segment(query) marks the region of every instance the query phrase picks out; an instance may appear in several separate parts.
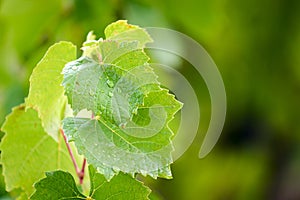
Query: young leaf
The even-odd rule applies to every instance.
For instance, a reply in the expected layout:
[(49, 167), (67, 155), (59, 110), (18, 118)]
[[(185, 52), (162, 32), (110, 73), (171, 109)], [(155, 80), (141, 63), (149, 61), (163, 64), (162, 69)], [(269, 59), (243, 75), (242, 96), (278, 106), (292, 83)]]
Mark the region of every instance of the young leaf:
[(33, 191), (33, 184), (44, 176), (45, 171), (60, 169), (68, 170), (75, 174), (72, 163), (69, 157), (68, 152), (61, 137), (58, 138), (58, 143), (50, 136), (45, 132), (41, 124), (41, 122), (36, 111), (30, 108), (29, 107), (25, 113), (25, 106), (23, 105), (14, 108), (12, 113), (8, 116), (2, 128), (5, 133), (0, 145), (1, 155), (1, 163), (3, 167), (3, 173), (6, 185), (6, 190), (10, 191), (16, 188), (20, 188), (29, 196)]
[(50, 47), (45, 55), (41, 61), (37, 65), (33, 71), (30, 80), (30, 86), (28, 98), (26, 100), (26, 107), (29, 108), (29, 107), (38, 110), (39, 116), (42, 120), (42, 124), (48, 134), (52, 136), (57, 142), (59, 130), (61, 125), (61, 121), (64, 116), (63, 114), (65, 109), (66, 102), (66, 98), (64, 95), (64, 90), (61, 84), (63, 77), (61, 72), (66, 63), (76, 59), (76, 46), (68, 42), (60, 42)]
[(91, 185), (90, 193), (88, 197), (86, 197), (78, 191), (74, 179), (70, 173), (61, 171), (47, 172), (46, 175), (47, 177), (41, 180), (35, 184), (36, 191), (31, 197), (32, 200), (41, 200), (39, 199), (48, 200), (67, 199), (71, 200), (87, 199), (92, 200), (104, 200), (108, 199), (113, 200), (137, 200), (135, 199), (144, 200), (148, 199), (151, 190), (146, 187), (140, 182), (127, 175), (121, 174), (117, 175), (109, 182), (100, 174), (96, 172), (94, 168), (90, 166), (89, 170)]
[[(169, 122), (182, 105), (166, 90), (161, 89), (152, 68), (147, 64), (148, 58), (141, 47), (151, 39), (144, 30), (136, 26), (129, 25), (123, 21), (119, 21), (107, 27), (106, 34), (110, 40), (92, 41), (92, 48), (86, 42), (84, 46), (85, 56), (67, 64), (63, 70), (64, 78), (63, 82), (69, 102), (75, 114), (84, 109), (91, 110), (95, 118), (64, 118), (63, 123), (63, 128), (70, 141), (74, 140), (79, 152), (85, 156), (90, 164), (94, 165), (106, 178), (110, 179), (120, 171), (131, 174), (140, 173), (154, 177), (171, 178), (171, 172), (169, 166), (172, 162), (171, 153), (173, 149), (171, 142), (172, 132), (168, 127)], [(131, 30), (139, 30), (139, 34), (132, 34)]]
[(113, 23), (107, 26), (104, 32), (107, 40), (115, 40), (119, 42), (130, 41), (137, 41), (139, 42), (139, 46), (140, 48), (144, 48), (145, 44), (153, 41), (149, 34), (143, 29), (135, 25), (128, 24), (126, 20), (120, 20), (118, 21)]
[(60, 171), (54, 171), (52, 172), (46, 172), (46, 178), (45, 178), (34, 184), (36, 191), (31, 197), (30, 199), (33, 200), (57, 200), (61, 199), (70, 200), (80, 200), (85, 199), (85, 196), (81, 194), (76, 186), (74, 179), (71, 174), (66, 172)]

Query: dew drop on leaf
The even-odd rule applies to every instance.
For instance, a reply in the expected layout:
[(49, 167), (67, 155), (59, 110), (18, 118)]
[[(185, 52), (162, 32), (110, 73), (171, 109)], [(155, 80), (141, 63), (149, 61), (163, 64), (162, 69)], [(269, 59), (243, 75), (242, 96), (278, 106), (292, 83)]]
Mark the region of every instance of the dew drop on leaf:
[(106, 82), (108, 86), (112, 88), (113, 86), (114, 88), (114, 84), (111, 80), (107, 80)]
[(76, 66), (72, 66), (72, 70), (77, 70), (78, 67)]
[(120, 123), (119, 126), (120, 128), (125, 129), (126, 127), (126, 123)]

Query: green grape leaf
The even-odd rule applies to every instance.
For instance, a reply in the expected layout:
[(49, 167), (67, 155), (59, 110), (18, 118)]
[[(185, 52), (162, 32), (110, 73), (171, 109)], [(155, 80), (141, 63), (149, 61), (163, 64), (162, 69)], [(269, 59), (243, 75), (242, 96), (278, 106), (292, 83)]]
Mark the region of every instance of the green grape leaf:
[(128, 175), (120, 173), (108, 182), (103, 175), (99, 173), (90, 165), (89, 170), (91, 185), (90, 197), (96, 200), (104, 200), (108, 199), (115, 200), (134, 200), (138, 199), (141, 200), (148, 199), (149, 193), (150, 195), (151, 190), (145, 186), (140, 182)]
[(58, 170), (60, 171), (46, 172), (46, 178), (45, 178), (34, 184), (36, 191), (31, 197), (30, 199), (33, 200), (58, 200), (62, 199), (69, 200), (80, 200), (85, 199), (85, 196), (80, 193), (77, 187), (73, 177), (70, 173), (62, 171)]
[(145, 44), (153, 41), (149, 34), (143, 29), (138, 26), (129, 24), (128, 25), (127, 20), (119, 20), (107, 26), (104, 32), (107, 40), (115, 40), (119, 42), (127, 41), (138, 41), (139, 43), (139, 47), (142, 48), (146, 45)]
[(61, 125), (61, 121), (64, 116), (64, 112), (67, 98), (64, 95), (64, 89), (61, 85), (63, 78), (61, 72), (66, 63), (76, 59), (76, 46), (68, 42), (60, 42), (50, 47), (45, 55), (41, 61), (37, 65), (34, 69), (30, 78), (30, 86), (28, 98), (26, 100), (26, 104), (27, 108), (33, 108), (38, 110), (39, 116), (42, 120), (42, 124), (48, 134), (50, 134), (57, 142), (58, 138), (59, 129)]
[(0, 145), (1, 155), (1, 163), (3, 167), (3, 173), (5, 180), (7, 191), (11, 191), (16, 188), (20, 188), (29, 196), (33, 191), (33, 184), (44, 176), (44, 172), (57, 169), (61, 169), (68, 170), (73, 173), (76, 174), (62, 137), (59, 137), (57, 142), (49, 135), (44, 131), (37, 113), (34, 109), (28, 108), (25, 112), (25, 104), (14, 108), (12, 113), (7, 117), (2, 129), (5, 133)]
[[(67, 64), (63, 70), (64, 77), (63, 84), (67, 96), (75, 115), (84, 109), (92, 112), (90, 118), (71, 117), (63, 119), (63, 129), (69, 140), (74, 141), (79, 153), (84, 155), (90, 164), (92, 164), (109, 180), (120, 171), (131, 174), (140, 173), (154, 177), (171, 178), (170, 165), (172, 161), (171, 153), (173, 149), (171, 141), (173, 133), (168, 126), (174, 115), (183, 105), (165, 90), (160, 88), (157, 77), (148, 63), (148, 57), (139, 46), (144, 40), (138, 37), (120, 41), (112, 39), (86, 42), (84, 46), (85, 56)], [(126, 31), (122, 23), (117, 23), (107, 28), (106, 36), (115, 37)], [(117, 32), (113, 32), (113, 28), (118, 28)], [(89, 40), (96, 37), (88, 36)], [(134, 30), (139, 28), (133, 26)]]
[(54, 200), (61, 199), (78, 200), (82, 199), (93, 200), (104, 200), (108, 199), (113, 200), (147, 200), (151, 190), (145, 186), (140, 182), (127, 175), (121, 173), (116, 176), (110, 181), (108, 182), (103, 175), (99, 174), (90, 164), (89, 168), (90, 180), (90, 185), (91, 187), (89, 196), (87, 197), (80, 193), (77, 188), (74, 179), (70, 173), (62, 171), (58, 171), (48, 172), (46, 174), (47, 177), (41, 180), (35, 184), (36, 191), (31, 197), (32, 200), (37, 200), (41, 199), (46, 200)]

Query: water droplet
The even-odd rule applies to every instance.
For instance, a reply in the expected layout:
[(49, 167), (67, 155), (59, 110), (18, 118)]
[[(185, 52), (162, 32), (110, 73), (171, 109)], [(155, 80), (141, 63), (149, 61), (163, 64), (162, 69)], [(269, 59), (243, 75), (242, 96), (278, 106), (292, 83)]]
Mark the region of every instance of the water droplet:
[(114, 88), (114, 83), (110, 80), (108, 79), (106, 82), (108, 86), (112, 88), (113, 86)]
[(72, 66), (72, 70), (77, 70), (78, 67), (76, 66)]
[(107, 94), (111, 97), (114, 95), (112, 94), (114, 93), (110, 92)]
[(125, 129), (126, 128), (126, 124), (128, 123), (124, 122), (126, 123), (120, 123), (119, 126), (120, 128)]

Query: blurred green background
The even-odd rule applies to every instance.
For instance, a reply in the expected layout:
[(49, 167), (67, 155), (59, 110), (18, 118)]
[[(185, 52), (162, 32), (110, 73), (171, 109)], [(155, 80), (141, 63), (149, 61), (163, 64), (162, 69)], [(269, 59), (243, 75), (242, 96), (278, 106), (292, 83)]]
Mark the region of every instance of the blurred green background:
[[(1, 125), (13, 106), (23, 102), (28, 90), (30, 74), (49, 46), (58, 41), (66, 40), (80, 46), (89, 30), (94, 30), (97, 35), (102, 36), (105, 26), (118, 19), (128, 19), (130, 23), (142, 26), (158, 26), (170, 28), (186, 34), (198, 41), (205, 48), (215, 61), (223, 77), (228, 99), (228, 108), (225, 127), (217, 145), (209, 155), (203, 159), (198, 159), (198, 152), (208, 124), (210, 115), (208, 91), (201, 77), (195, 77), (192, 68), (181, 66), (180, 70), (192, 84), (197, 93), (201, 109), (201, 121), (198, 134), (193, 144), (183, 156), (172, 165), (174, 180), (152, 180), (147, 178), (146, 181), (155, 192), (164, 199), (197, 200), (251, 200), (255, 199), (300, 200), (300, 122), (299, 118), (300, 84), (300, 0), (254, 0), (250, 1), (230, 0), (168, 0), (164, 1), (158, 0), (131, 1), (119, 0), (106, 1), (88, 0), (53, 0), (49, 1), (35, 0), (0, 0), (0, 121)], [(8, 198), (2, 179), (0, 190), (3, 199)]]

